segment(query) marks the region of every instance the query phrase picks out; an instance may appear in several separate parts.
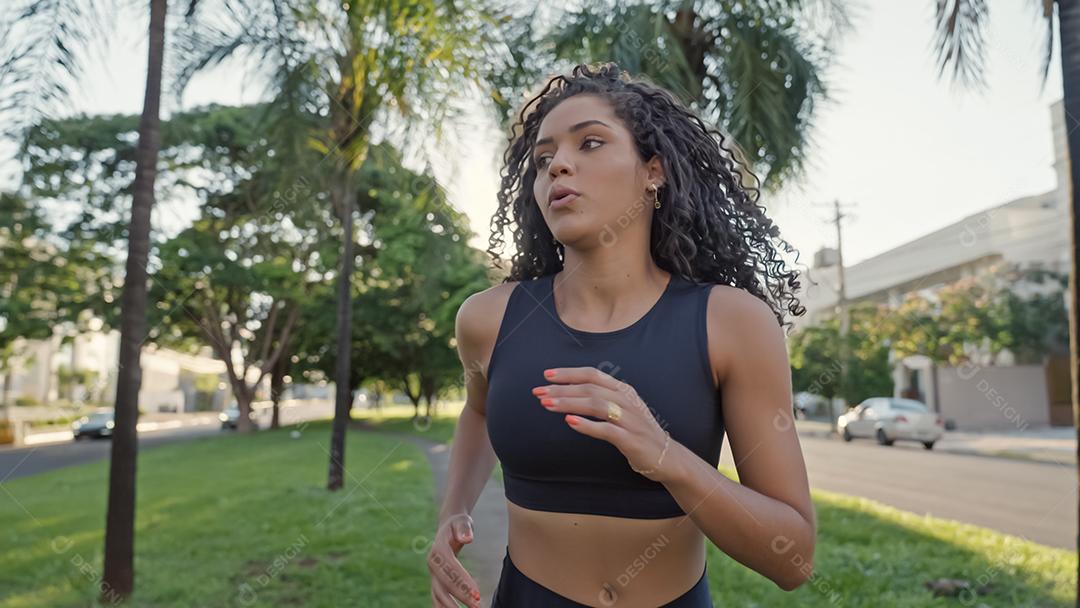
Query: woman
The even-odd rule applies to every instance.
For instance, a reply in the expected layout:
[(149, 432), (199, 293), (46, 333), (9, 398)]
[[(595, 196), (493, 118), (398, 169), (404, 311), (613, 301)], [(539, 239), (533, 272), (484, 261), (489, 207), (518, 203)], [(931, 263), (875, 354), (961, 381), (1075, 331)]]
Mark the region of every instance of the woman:
[[(591, 606), (712, 607), (706, 577), (705, 540), (788, 591), (810, 578), (817, 523), (792, 415), (790, 371), (783, 332), (784, 312), (805, 313), (792, 293), (798, 289), (797, 273), (786, 270), (772, 241), (780, 238), (716, 130), (710, 130), (667, 91), (631, 78), (611, 63), (595, 68), (579, 64), (569, 76), (555, 77), (522, 111), (507, 152), (490, 250), (493, 257), (503, 229), (513, 220), (516, 249), (507, 281), (468, 298), (458, 310), (456, 339), (466, 373), (467, 400), (457, 425), (437, 535), (428, 557), (434, 607), (482, 606), (477, 584), (456, 558), (461, 547), (473, 539), (470, 513), (498, 458), (502, 464), (509, 518), (508, 543), (493, 606), (504, 608)], [(716, 468), (725, 429), (742, 484), (724, 477)]]

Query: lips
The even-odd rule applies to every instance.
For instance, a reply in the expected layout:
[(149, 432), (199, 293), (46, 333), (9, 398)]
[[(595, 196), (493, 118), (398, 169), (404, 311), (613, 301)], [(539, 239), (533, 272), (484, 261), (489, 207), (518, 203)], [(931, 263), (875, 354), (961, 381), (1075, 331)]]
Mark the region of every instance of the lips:
[(559, 185), (552, 188), (549, 194), (549, 204), (553, 203), (564, 196), (571, 195), (580, 195), (577, 191), (562, 185)]

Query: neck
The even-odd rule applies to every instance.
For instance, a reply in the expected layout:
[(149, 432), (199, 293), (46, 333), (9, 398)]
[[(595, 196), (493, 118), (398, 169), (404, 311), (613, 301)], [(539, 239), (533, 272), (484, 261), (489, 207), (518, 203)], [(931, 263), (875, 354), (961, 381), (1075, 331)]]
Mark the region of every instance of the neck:
[(578, 311), (577, 316), (587, 318), (613, 318), (625, 311), (631, 312), (639, 311), (644, 303), (652, 304), (670, 281), (670, 273), (659, 268), (652, 259), (647, 247), (634, 247), (633, 253), (616, 245), (583, 251), (566, 247), (564, 269), (555, 276), (555, 284), (560, 297), (561, 309)]

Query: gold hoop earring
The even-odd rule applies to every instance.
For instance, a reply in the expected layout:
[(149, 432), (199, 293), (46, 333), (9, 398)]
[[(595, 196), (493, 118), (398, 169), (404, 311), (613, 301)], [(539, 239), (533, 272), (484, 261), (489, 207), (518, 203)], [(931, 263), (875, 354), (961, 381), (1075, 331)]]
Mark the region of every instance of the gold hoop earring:
[(658, 186), (654, 184), (650, 185), (650, 187), (654, 195), (654, 206), (657, 210), (661, 207), (661, 203), (658, 196)]

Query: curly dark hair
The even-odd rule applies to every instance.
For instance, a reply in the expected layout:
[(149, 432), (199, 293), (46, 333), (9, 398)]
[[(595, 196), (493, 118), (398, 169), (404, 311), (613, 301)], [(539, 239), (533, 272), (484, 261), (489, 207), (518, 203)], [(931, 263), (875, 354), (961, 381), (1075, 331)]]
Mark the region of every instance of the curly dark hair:
[(598, 65), (578, 64), (568, 76), (560, 75), (550, 78), (541, 92), (522, 107), (503, 156), (498, 208), (491, 220), (492, 231), (487, 252), (502, 269), (500, 255), (505, 227), (514, 221), (515, 252), (506, 281), (532, 279), (558, 272), (563, 266), (565, 246), (554, 239), (532, 193), (537, 171), (530, 154), (543, 118), (560, 102), (577, 94), (594, 94), (606, 99), (631, 133), (643, 163), (659, 154), (667, 177), (658, 194), (663, 206), (653, 214), (650, 243), (651, 255), (658, 267), (694, 282), (723, 284), (745, 289), (770, 305), (780, 325), (785, 325), (785, 311), (797, 316), (806, 313), (794, 294), (800, 286), (798, 271), (786, 269), (773, 240), (783, 245), (786, 252), (796, 251), (779, 236), (779, 228), (765, 215), (765, 208), (757, 203), (760, 193), (756, 185), (746, 186), (748, 176), (758, 185), (759, 179), (737, 160), (731, 149), (725, 147), (725, 134), (709, 127), (670, 92), (642, 77), (634, 78), (610, 61)]

